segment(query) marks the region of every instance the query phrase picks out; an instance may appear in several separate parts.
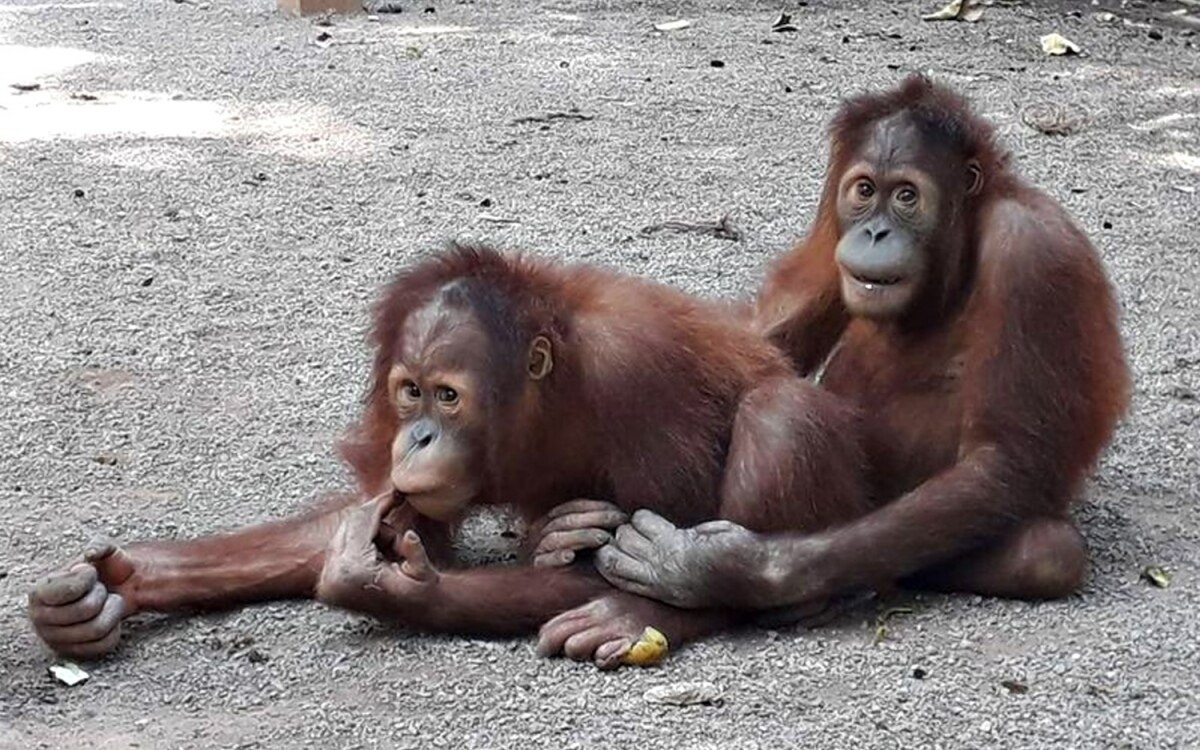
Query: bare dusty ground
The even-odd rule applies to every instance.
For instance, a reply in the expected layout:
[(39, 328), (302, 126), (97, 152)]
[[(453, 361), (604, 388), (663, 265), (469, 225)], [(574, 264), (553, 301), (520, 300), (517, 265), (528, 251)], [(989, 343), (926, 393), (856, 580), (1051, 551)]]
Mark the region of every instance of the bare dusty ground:
[[(329, 29), (277, 14), (266, 0), (49, 2), (0, 4), (0, 391), (3, 533), (0, 537), (0, 745), (6, 748), (505, 747), (955, 747), (1188, 748), (1200, 745), (1200, 652), (1194, 636), (1200, 562), (1200, 255), (1196, 247), (1200, 176), (1200, 39), (1181, 24), (1142, 20), (1189, 6), (1156, 2), (1109, 20), (1086, 2), (990, 6), (980, 24), (921, 22), (935, 2), (790, 4), (798, 33), (769, 32), (780, 6), (765, 3), (495, 2), (404, 4), (402, 14), (339, 20)], [(662, 669), (601, 674), (588, 666), (535, 659), (530, 642), (414, 637), (305, 602), (265, 606), (227, 615), (137, 623), (116, 657), (88, 666), (92, 679), (71, 689), (54, 682), (22, 612), (30, 583), (98, 532), (123, 538), (186, 537), (292, 513), (324, 491), (346, 486), (330, 444), (357, 409), (364, 385), (366, 310), (379, 284), (398, 267), (454, 236), (609, 264), (713, 296), (745, 295), (812, 217), (824, 156), (821, 129), (841, 96), (894, 82), (908, 70), (927, 71), (968, 91), (1014, 151), (1016, 167), (1067, 205), (1101, 250), (1118, 289), (1136, 385), (1135, 404), (1078, 513), (1095, 555), (1094, 577), (1080, 596), (1045, 604), (921, 596), (865, 608), (822, 630), (738, 633), (678, 652)], [(641, 700), (647, 687), (693, 678), (713, 681), (727, 693), (722, 706), (664, 710)], [(713, 220), (728, 214), (745, 235), (741, 242), (671, 234), (640, 238), (639, 228), (662, 220)], [(1025, 113), (1050, 104), (1078, 122), (1073, 135), (1048, 137), (1025, 124)], [(1037, 40), (1055, 30), (1083, 46), (1084, 56), (1048, 58)], [(875, 618), (897, 604), (915, 610), (889, 619), (886, 639), (875, 644)], [(1171, 572), (1166, 590), (1138, 580), (1149, 563)], [(495, 542), (497, 529), (485, 526), (465, 539), (476, 550)], [(694, 26), (655, 34), (652, 23), (684, 17)]]

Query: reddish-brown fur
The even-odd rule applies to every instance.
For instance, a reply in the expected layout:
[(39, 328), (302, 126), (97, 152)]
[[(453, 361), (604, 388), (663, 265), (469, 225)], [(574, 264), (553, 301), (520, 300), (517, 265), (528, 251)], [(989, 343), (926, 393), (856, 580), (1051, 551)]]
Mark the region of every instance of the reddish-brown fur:
[[(1129, 384), (1113, 296), (1097, 253), (1055, 201), (1017, 176), (994, 140), (992, 127), (970, 111), (963, 98), (916, 76), (890, 92), (853, 98), (844, 105), (832, 125), (830, 162), (816, 221), (807, 239), (777, 263), (758, 298), (756, 327), (785, 350), (803, 374), (811, 374), (829, 357), (821, 385), (871, 414), (864, 437), (877, 502), (903, 501), (845, 530), (844, 540), (871, 528), (887, 552), (866, 565), (847, 548), (835, 577), (858, 581), (902, 576), (980, 547), (1038, 517), (1063, 518), (1128, 404)], [(840, 238), (835, 206), (838, 181), (874, 123), (905, 111), (918, 117), (931, 141), (981, 165), (984, 189), (966, 203), (965, 213), (946, 222), (945, 237), (962, 240), (966, 253), (934, 257), (935, 276), (942, 282), (924, 296), (919, 311), (902, 322), (883, 323), (851, 318), (841, 303), (834, 252)]]
[[(752, 326), (789, 355), (799, 372), (860, 411), (872, 503), (878, 507), (849, 523), (814, 534), (753, 534), (726, 524), (683, 530), (649, 512), (640, 514), (598, 553), (597, 566), (615, 587), (685, 608), (728, 607), (768, 610), (768, 619), (803, 617), (838, 595), (905, 582), (934, 588), (1027, 598), (1064, 596), (1081, 586), (1087, 569), (1086, 548), (1067, 513), (1127, 405), (1129, 385), (1113, 296), (1094, 248), (1054, 201), (1013, 174), (987, 125), (955, 93), (914, 76), (892, 91), (850, 99), (832, 123), (829, 167), (814, 226), (804, 242), (775, 265), (758, 298)], [(662, 614), (645, 612), (635, 600), (610, 598), (562, 614), (541, 628), (541, 650), (601, 660)]]
[[(531, 521), (569, 497), (608, 499), (628, 510), (648, 506), (681, 523), (694, 523), (718, 516), (721, 485), (733, 424), (743, 397), (758, 386), (776, 380), (795, 382), (791, 368), (780, 354), (713, 307), (662, 285), (589, 266), (562, 266), (525, 257), (507, 257), (488, 249), (459, 247), (398, 277), (377, 308), (372, 340), (377, 350), (372, 383), (364, 416), (341, 447), (365, 495), (386, 490), (391, 463), (390, 443), (399, 424), (386, 392), (387, 373), (401, 345), (403, 320), (441, 287), (468, 280), (471, 294), (484, 299), (485, 328), (503, 342), (502, 355), (483, 365), (498, 390), (519, 392), (525, 343), (540, 334), (551, 338), (555, 354), (554, 372), (535, 397), (516, 397), (489, 415), (486, 503), (510, 503)], [(849, 470), (857, 467), (851, 441), (844, 461), (831, 462), (813, 477), (823, 485), (813, 489), (838, 500), (816, 507), (799, 503), (793, 508), (771, 508), (789, 519), (781, 525), (812, 529), (849, 519), (863, 509), (854, 502), (858, 479)], [(828, 434), (814, 425), (812, 439), (823, 449), (835, 447), (838, 424)], [(845, 425), (851, 414), (835, 407), (836, 418)]]
[[(399, 274), (377, 306), (372, 340), (376, 354), (364, 415), (341, 446), (364, 498), (391, 492), (392, 443), (402, 425), (387, 384), (389, 373), (403, 348), (406, 318), (448, 292), (486, 334), (491, 349), (464, 365), (488, 385), (485, 459), (471, 473), (483, 477), (477, 503), (506, 503), (532, 521), (562, 502), (581, 497), (610, 501), (625, 509), (652, 508), (679, 523), (692, 524), (722, 516), (762, 531), (819, 530), (860, 516), (867, 509), (854, 412), (799, 378), (780, 352), (719, 309), (658, 284), (587, 266), (564, 266), (480, 248), (455, 248)], [(429, 599), (390, 601), (382, 589), (324, 575), (338, 523), (349, 503), (345, 500), (327, 511), (206, 540), (137, 544), (90, 558), (110, 592), (126, 598), (125, 614), (148, 609), (167, 611), (328, 592), (331, 601), (428, 629), (477, 633), (527, 633), (551, 616), (610, 589), (588, 564), (559, 568), (523, 566), (444, 571)], [(39, 588), (32, 598), (32, 614), (44, 638), (60, 652), (87, 657), (115, 647), (117, 627), (107, 620), (86, 623), (92, 643), (53, 629), (51, 619), (87, 619), (66, 609), (79, 606), (80, 574), (68, 572)], [(451, 563), (452, 522), (436, 522), (401, 504), (386, 521), (394, 529), (415, 528), (435, 563)], [(678, 639), (725, 623), (720, 616), (662, 610), (657, 622)], [(543, 380), (528, 381), (528, 350), (535, 337), (547, 337), (553, 352), (553, 368)]]

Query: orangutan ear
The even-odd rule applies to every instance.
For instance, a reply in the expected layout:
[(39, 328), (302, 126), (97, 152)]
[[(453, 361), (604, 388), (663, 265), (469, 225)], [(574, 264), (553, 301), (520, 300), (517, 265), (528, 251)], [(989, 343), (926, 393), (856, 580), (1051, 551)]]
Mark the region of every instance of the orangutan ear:
[(540, 335), (534, 338), (529, 350), (528, 371), (530, 378), (534, 380), (540, 380), (549, 375), (553, 368), (552, 348), (550, 340), (546, 337)]
[(975, 196), (982, 192), (984, 185), (984, 175), (982, 165), (976, 160), (970, 160), (967, 165), (968, 173), (970, 179), (968, 193), (969, 196)]

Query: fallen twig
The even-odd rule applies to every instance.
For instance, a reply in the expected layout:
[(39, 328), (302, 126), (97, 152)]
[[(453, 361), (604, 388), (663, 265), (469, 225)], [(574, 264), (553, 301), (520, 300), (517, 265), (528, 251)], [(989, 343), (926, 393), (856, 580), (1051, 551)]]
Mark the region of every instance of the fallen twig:
[(743, 237), (742, 232), (733, 225), (728, 215), (716, 221), (702, 222), (692, 222), (671, 220), (646, 226), (639, 230), (639, 235), (643, 237), (650, 237), (662, 233), (691, 234), (700, 234), (731, 241), (740, 241)]
[(517, 118), (512, 121), (513, 125), (532, 123), (549, 123), (555, 121), (573, 121), (577, 122), (594, 120), (596, 116), (575, 112), (554, 112), (543, 115), (531, 116), (526, 116)]

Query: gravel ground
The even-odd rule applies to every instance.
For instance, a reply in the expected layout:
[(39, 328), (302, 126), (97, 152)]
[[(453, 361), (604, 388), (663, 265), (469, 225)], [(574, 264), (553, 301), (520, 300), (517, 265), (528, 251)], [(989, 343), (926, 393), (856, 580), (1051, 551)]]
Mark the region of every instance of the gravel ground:
[[(0, 745), (6, 748), (507, 747), (955, 747), (1190, 748), (1200, 743), (1200, 650), (1194, 637), (1200, 563), (1200, 305), (1196, 221), (1200, 216), (1200, 39), (1177, 27), (1102, 23), (1083, 2), (989, 8), (980, 24), (920, 22), (933, 3), (811, 2), (794, 10), (798, 34), (770, 34), (776, 3), (466, 2), (320, 26), (278, 15), (267, 1), (5, 3), (0, 8), (0, 336), (0, 458), (6, 467), (0, 547)], [(263, 606), (227, 615), (136, 623), (117, 657), (90, 666), (91, 681), (71, 689), (55, 683), (24, 617), (24, 596), (35, 577), (101, 531), (122, 538), (185, 537), (288, 514), (347, 481), (329, 446), (355, 413), (364, 387), (366, 310), (379, 284), (398, 267), (454, 236), (613, 265), (709, 296), (745, 295), (812, 217), (823, 163), (822, 128), (841, 96), (890, 83), (915, 68), (961, 86), (997, 124), (1020, 170), (1064, 203), (1098, 245), (1118, 287), (1137, 388), (1134, 409), (1097, 473), (1080, 517), (1096, 557), (1093, 581), (1071, 600), (1038, 605), (960, 597), (903, 597), (859, 610), (819, 631), (748, 632), (677, 652), (663, 669), (614, 673), (534, 657), (531, 642), (414, 637), (305, 602)], [(645, 689), (678, 680), (711, 680), (727, 693), (724, 706), (671, 709), (645, 704)], [(638, 236), (641, 226), (668, 220), (714, 220), (728, 214), (745, 235), (740, 243), (689, 235)], [(1050, 101), (1081, 124), (1074, 135), (1048, 137), (1023, 124), (1022, 112)], [(1057, 30), (1083, 45), (1085, 56), (1046, 58), (1037, 38)], [(1173, 574), (1165, 591), (1138, 580), (1141, 568), (1155, 562)], [(876, 617), (900, 604), (914, 610), (889, 619), (886, 639), (874, 645)], [(682, 14), (696, 25), (664, 36), (649, 25)], [(498, 534), (484, 524), (466, 542), (486, 549)], [(460, 27), (412, 35), (412, 25)]]

